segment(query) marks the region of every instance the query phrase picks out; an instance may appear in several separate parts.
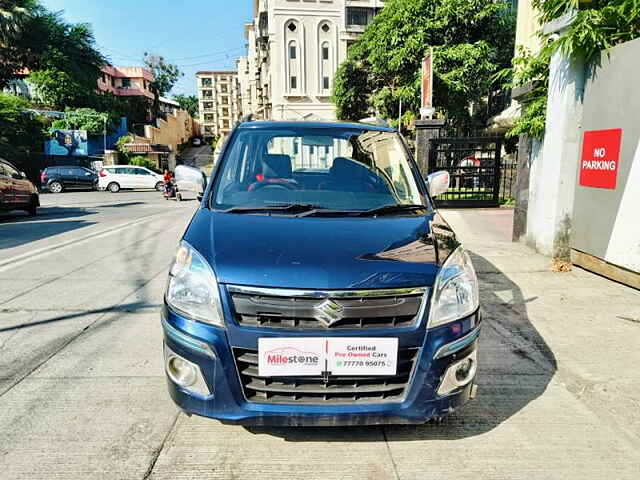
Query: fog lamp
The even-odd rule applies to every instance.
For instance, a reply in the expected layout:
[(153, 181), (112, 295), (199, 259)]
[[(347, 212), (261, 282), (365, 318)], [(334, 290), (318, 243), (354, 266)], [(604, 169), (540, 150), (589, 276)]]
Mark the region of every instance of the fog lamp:
[(167, 363), (167, 372), (171, 379), (177, 384), (183, 387), (188, 387), (194, 384), (197, 380), (197, 372), (194, 366), (178, 356), (169, 356)]
[(457, 368), (455, 372), (456, 379), (459, 383), (463, 383), (469, 378), (473, 368), (473, 361), (471, 358), (467, 358), (460, 363)]
[(192, 362), (175, 353), (165, 343), (164, 347), (165, 359), (165, 370), (170, 380), (177, 385), (190, 393), (196, 393), (202, 396), (210, 396), (213, 392), (209, 389), (199, 366)]
[(439, 387), (437, 391), (437, 395), (445, 395), (469, 384), (474, 378), (477, 368), (477, 352), (474, 351), (464, 358), (450, 365), (443, 376)]

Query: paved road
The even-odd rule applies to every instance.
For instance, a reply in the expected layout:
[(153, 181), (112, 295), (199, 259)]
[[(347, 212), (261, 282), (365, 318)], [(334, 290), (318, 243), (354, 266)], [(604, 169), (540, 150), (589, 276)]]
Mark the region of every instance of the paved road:
[(639, 392), (640, 293), (578, 270), (564, 275), (549, 273), (548, 260), (507, 242), (510, 223), (509, 211), (450, 211), (445, 214), (471, 248), (483, 283), (482, 296), (487, 318), (482, 341), (479, 399), (442, 423), (413, 427), (243, 429), (179, 413), (166, 394), (161, 351), (161, 332), (158, 315), (167, 270), (177, 242), (196, 204), (167, 202), (154, 192), (105, 193), (105, 192), (44, 195), (41, 215), (35, 219), (19, 216), (0, 216), (0, 479), (175, 479), (182, 478), (427, 479), (432, 478), (507, 479), (637, 479), (640, 475), (640, 417)]
[(197, 147), (192, 147), (187, 150), (182, 154), (182, 158), (185, 164), (198, 167), (204, 167), (208, 165), (213, 163), (213, 152), (211, 147), (207, 144)]

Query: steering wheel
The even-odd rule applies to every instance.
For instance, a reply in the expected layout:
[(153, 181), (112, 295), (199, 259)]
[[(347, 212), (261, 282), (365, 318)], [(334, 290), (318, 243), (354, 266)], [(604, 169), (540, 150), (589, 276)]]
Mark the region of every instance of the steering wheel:
[(297, 183), (289, 181), (277, 181), (278, 179), (271, 179), (264, 181), (260, 182), (256, 182), (250, 185), (249, 190), (255, 191), (267, 188), (279, 188), (287, 190), (297, 190), (298, 188)]

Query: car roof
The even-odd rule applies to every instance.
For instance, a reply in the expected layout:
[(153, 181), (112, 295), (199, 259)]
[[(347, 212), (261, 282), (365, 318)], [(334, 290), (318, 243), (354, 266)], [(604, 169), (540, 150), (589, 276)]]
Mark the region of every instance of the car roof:
[(142, 166), (136, 165), (106, 165), (102, 167), (105, 168), (116, 168), (114, 167), (123, 168), (142, 168), (146, 169), (147, 168)]
[(333, 121), (250, 121), (239, 124), (238, 129), (247, 129), (298, 128), (335, 128), (354, 129), (370, 131), (396, 132), (392, 128), (370, 124), (353, 122)]
[(54, 165), (52, 166), (46, 167), (46, 169), (65, 168), (83, 168), (87, 169), (89, 167), (85, 167), (78, 165)]

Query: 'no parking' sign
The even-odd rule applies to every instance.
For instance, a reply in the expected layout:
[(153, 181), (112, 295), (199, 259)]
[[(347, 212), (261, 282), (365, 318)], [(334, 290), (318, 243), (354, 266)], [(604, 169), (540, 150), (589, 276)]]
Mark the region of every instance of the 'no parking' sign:
[(605, 130), (585, 131), (584, 136), (582, 154), (580, 164), (580, 177), (579, 184), (582, 186), (609, 189), (616, 189), (617, 177), (620, 155), (622, 133), (622, 129), (609, 129)]

